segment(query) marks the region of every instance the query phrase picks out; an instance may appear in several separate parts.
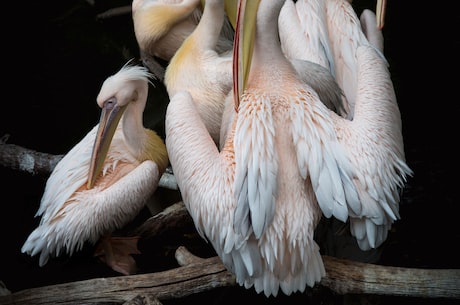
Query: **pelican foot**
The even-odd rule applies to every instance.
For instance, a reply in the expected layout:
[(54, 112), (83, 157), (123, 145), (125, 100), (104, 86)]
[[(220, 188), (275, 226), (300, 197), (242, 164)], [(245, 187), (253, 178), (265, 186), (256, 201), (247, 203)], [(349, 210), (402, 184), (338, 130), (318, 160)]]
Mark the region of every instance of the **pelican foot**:
[(107, 265), (115, 271), (125, 275), (135, 274), (137, 270), (136, 262), (130, 254), (141, 254), (137, 247), (139, 236), (127, 237), (121, 237), (103, 236), (96, 247), (94, 255), (101, 261)]

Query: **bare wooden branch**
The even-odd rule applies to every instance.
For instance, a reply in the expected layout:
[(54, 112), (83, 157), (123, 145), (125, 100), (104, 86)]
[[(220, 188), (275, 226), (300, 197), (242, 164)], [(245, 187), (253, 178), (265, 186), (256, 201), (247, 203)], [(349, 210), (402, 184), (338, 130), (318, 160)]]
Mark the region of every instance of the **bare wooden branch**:
[(132, 9), (130, 5), (126, 6), (117, 7), (107, 10), (102, 13), (98, 14), (96, 17), (98, 20), (102, 20), (111, 18), (124, 15), (131, 14)]
[(183, 202), (179, 202), (173, 204), (165, 209), (161, 212), (151, 217), (138, 227), (133, 234), (137, 236), (141, 236), (143, 238), (150, 238), (161, 234), (166, 231), (171, 229), (175, 229), (188, 226), (192, 224), (193, 222)]
[(181, 246), (180, 248), (179, 246), (175, 253), (175, 257), (180, 266), (185, 266), (193, 264), (198, 264), (202, 262), (203, 262), (203, 258), (198, 257), (194, 255), (185, 248), (186, 247)]
[(122, 304), (124, 305), (162, 305), (162, 304), (158, 299), (153, 297), (150, 295), (139, 295), (137, 296), (131, 300), (130, 300), (126, 302)]
[(426, 298), (447, 298), (460, 299), (460, 269), (430, 269), (408, 268), (377, 265), (346, 260), (327, 256), (323, 256), (326, 272), (326, 277), (321, 281), (321, 285), (325, 286), (339, 294), (373, 294), (397, 296), (417, 297)]
[[(23, 290), (6, 296), (0, 296), (0, 305), (19, 304), (86, 304), (108, 302), (121, 303), (130, 301), (140, 296), (144, 298), (164, 300), (179, 298), (220, 287), (236, 285), (233, 275), (225, 269), (218, 257), (206, 258), (193, 258), (184, 247), (179, 247), (176, 255), (186, 257), (183, 262), (189, 261), (187, 265), (163, 272), (106, 278), (100, 278)], [(327, 274), (320, 284), (339, 294), (361, 294), (365, 293), (383, 295), (429, 298), (443, 298), (460, 299), (460, 270), (444, 269), (420, 269), (380, 266), (323, 256)]]
[(193, 294), (202, 292), (219, 287), (234, 285), (235, 281), (233, 276), (226, 270), (217, 257), (204, 259), (199, 263), (177, 268), (162, 272), (105, 278), (100, 278), (29, 289), (17, 292), (7, 296), (0, 296), (0, 305), (13, 304), (57, 304), (68, 305), (72, 304), (113, 302), (119, 304), (132, 300), (139, 295), (164, 300), (181, 298)]
[(3, 139), (0, 143), (0, 165), (15, 170), (34, 175), (40, 174), (43, 175), (49, 175), (59, 161), (62, 159), (63, 155), (55, 155), (39, 152), (16, 145), (12, 144), (6, 144)]

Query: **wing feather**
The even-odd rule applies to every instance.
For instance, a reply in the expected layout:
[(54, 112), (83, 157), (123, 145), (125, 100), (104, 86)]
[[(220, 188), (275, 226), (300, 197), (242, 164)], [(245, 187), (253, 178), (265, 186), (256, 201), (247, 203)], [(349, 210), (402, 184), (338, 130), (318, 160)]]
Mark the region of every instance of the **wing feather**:
[(277, 190), (277, 181), (278, 163), (274, 140), (275, 135), (270, 100), (266, 98), (256, 99), (250, 102), (244, 102), (245, 96), (243, 96), (241, 101), (234, 138), (236, 167), (235, 172), (235, 192), (237, 203), (235, 211), (235, 229), (245, 236), (249, 231), (249, 224), (257, 239), (261, 236), (273, 219), (275, 211), (275, 202)]
[(356, 97), (355, 114), (353, 122), (336, 117), (335, 125), (340, 142), (351, 162), (354, 169), (353, 182), (358, 191), (361, 209), (354, 209), (350, 210), (351, 232), (357, 239), (360, 246), (365, 250), (371, 247), (377, 247), (384, 241), (393, 222), (399, 218), (399, 206), (400, 196), (399, 192), (408, 176), (412, 175), (412, 171), (405, 162), (401, 126), (401, 120), (388, 68), (374, 47), (368, 46), (360, 46), (356, 51), (358, 84)]
[(96, 135), (98, 125), (96, 125), (86, 136), (65, 155), (55, 167), (48, 179), (45, 188), (36, 216), (42, 216), (41, 222), (43, 223), (54, 217), (64, 204), (72, 195), (76, 191), (86, 183), (88, 176), (89, 168), (93, 145)]
[(297, 95), (298, 99), (291, 102), (290, 114), (292, 122), (292, 138), (296, 146), (296, 152), (299, 171), (304, 174), (306, 168), (318, 202), (324, 215), (328, 217), (334, 216), (344, 222), (348, 219), (348, 206), (355, 208), (359, 205), (355, 188), (351, 182), (353, 177), (350, 162), (345, 156), (345, 152), (338, 143), (331, 117), (331, 113), (319, 100), (317, 94), (306, 87), (299, 90)]

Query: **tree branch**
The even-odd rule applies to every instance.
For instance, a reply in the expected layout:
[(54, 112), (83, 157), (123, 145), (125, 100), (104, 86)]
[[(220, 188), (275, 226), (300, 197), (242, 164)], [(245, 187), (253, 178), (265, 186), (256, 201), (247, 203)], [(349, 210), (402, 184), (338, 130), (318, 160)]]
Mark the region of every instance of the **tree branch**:
[(369, 294), (429, 298), (445, 298), (460, 299), (460, 269), (427, 269), (384, 266), (358, 262), (342, 259), (335, 258), (330, 256), (323, 256), (323, 259), (326, 271), (326, 277), (321, 281), (321, 285), (329, 288), (339, 294)]
[(127, 15), (132, 13), (132, 8), (129, 4), (128, 6), (114, 7), (116, 8), (109, 9), (97, 15), (96, 18), (98, 20), (110, 19), (111, 18), (120, 16)]
[[(233, 276), (226, 270), (217, 257), (201, 260), (197, 263), (162, 272), (105, 278), (99, 278), (42, 287), (23, 290), (7, 296), (0, 297), (0, 304), (27, 304), (31, 305), (40, 304), (70, 304), (114, 302), (120, 304), (132, 300), (139, 295), (150, 296), (155, 299), (164, 300), (179, 298), (216, 288), (235, 284)], [(176, 251), (186, 251), (183, 247)]]
[(34, 175), (40, 174), (41, 175), (49, 175), (59, 161), (62, 159), (63, 155), (54, 155), (35, 151), (12, 144), (6, 144), (8, 137), (6, 134), (0, 141), (0, 165), (15, 170)]
[[(68, 305), (72, 304), (113, 302), (120, 304), (141, 297), (151, 299), (166, 300), (180, 298), (221, 287), (236, 285), (234, 277), (224, 266), (218, 257), (206, 258), (196, 258), (183, 247), (179, 247), (176, 251), (176, 258), (186, 265), (163, 272), (106, 278), (100, 278), (28, 289), (5, 296), (0, 296), (0, 305), (19, 304), (57, 304)], [(355, 293), (430, 298), (448, 298), (459, 299), (460, 270), (436, 270), (405, 268), (381, 266), (323, 256), (327, 276), (319, 283), (339, 294)]]
[(133, 235), (138, 236), (142, 238), (151, 238), (155, 236), (158, 236), (167, 231), (171, 229), (175, 229), (188, 226), (194, 224), (183, 202), (179, 202), (173, 204), (162, 211), (163, 212), (158, 213), (146, 220), (133, 232)]

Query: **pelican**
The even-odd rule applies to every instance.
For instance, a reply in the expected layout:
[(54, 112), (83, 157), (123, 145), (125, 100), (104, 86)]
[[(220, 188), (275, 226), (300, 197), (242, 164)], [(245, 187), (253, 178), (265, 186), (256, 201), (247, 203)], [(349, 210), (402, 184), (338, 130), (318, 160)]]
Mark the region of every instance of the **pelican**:
[(199, 0), (171, 1), (164, 0), (156, 1), (141, 1), (133, 0), (133, 16), (135, 33), (140, 50), (148, 56), (160, 58), (168, 62), (164, 77), (164, 82), (169, 96), (182, 89), (189, 90), (193, 95), (203, 119), (217, 146), (220, 138), (220, 129), (225, 97), (232, 87), (232, 63), (233, 29), (225, 15), (225, 6), (224, 1), (203, 1), (201, 6)]
[[(192, 33), (198, 24), (201, 18), (205, 1), (195, 0), (133, 0), (132, 5), (132, 15), (135, 35), (144, 63), (161, 79), (164, 73), (158, 66), (158, 59), (168, 63), (182, 44), (185, 39)], [(215, 46), (215, 52), (220, 53), (231, 51), (233, 44), (233, 29), (227, 18), (225, 18)]]
[[(290, 61), (301, 79), (305, 82), (310, 84), (320, 97), (321, 101), (329, 108), (334, 111), (343, 115), (347, 115), (343, 103), (343, 94), (334, 77), (334, 69), (330, 67), (329, 61), (331, 56), (329, 47), (327, 43), (326, 31), (322, 25), (321, 19), (317, 12), (321, 6), (322, 0), (314, 1), (297, 1), (288, 0), (284, 4), (278, 20), (280, 29), (279, 31), (283, 52)], [(226, 3), (226, 10), (231, 24), (235, 27), (236, 19), (236, 12), (237, 0), (228, 0)], [(301, 2), (318, 2), (316, 3), (307, 3), (303, 5), (308, 7), (303, 11), (295, 6), (300, 6)], [(304, 27), (303, 21), (307, 23)]]
[[(232, 87), (232, 61), (233, 31), (236, 15), (236, 0), (220, 0), (219, 11), (209, 12), (206, 17), (203, 9), (209, 1), (202, 1), (202, 9), (198, 0), (173, 1), (163, 0), (150, 1), (142, 0), (133, 0), (132, 7), (135, 35), (142, 54), (152, 57), (160, 58), (168, 62), (164, 80), (169, 96), (180, 90), (187, 90), (192, 94), (201, 115), (215, 143), (219, 145), (221, 139), (226, 137), (225, 130), (220, 126), (228, 124), (228, 120), (222, 121), (224, 107), (224, 99)], [(320, 95), (323, 102), (330, 108), (337, 112), (343, 111), (341, 90), (330, 72), (314, 62), (292, 59), (299, 74), (304, 80), (308, 80)], [(199, 25), (202, 18), (211, 20)], [(155, 67), (148, 65), (150, 70), (156, 74)]]
[[(281, 291), (287, 295), (313, 286), (324, 277), (325, 271), (318, 247), (313, 238), (315, 228), (322, 216), (335, 217), (344, 222), (350, 219), (351, 230), (362, 249), (377, 247), (384, 241), (393, 222), (398, 219), (399, 192), (412, 172), (405, 162), (400, 115), (386, 62), (373, 45), (354, 43), (355, 37), (348, 36), (349, 45), (341, 45), (352, 49), (356, 56), (350, 63), (357, 72), (353, 79), (352, 96), (346, 96), (347, 100), (354, 100), (352, 119), (343, 117), (325, 106), (314, 89), (300, 77), (295, 68), (283, 52), (278, 33), (279, 27), (276, 22), (285, 0), (242, 1), (239, 4), (235, 45), (233, 58), (236, 69), (233, 93), (228, 94), (226, 104), (231, 110), (231, 122), (223, 127), (228, 129), (222, 151), (216, 148), (200, 116), (191, 94), (185, 90), (179, 91), (171, 98), (166, 115), (166, 144), (173, 169), (185, 204), (201, 236), (210, 242), (227, 268), (235, 274), (237, 282), (247, 288), (254, 287), (257, 292), (275, 296)], [(337, 27), (349, 26), (359, 32), (359, 23), (348, 24), (350, 11), (345, 14), (335, 15)], [(245, 23), (253, 19), (254, 38), (252, 47), (242, 43), (249, 34)], [(332, 56), (340, 56), (340, 50), (331, 48)], [(348, 10), (349, 6), (341, 4), (342, 10)]]
[[(86, 242), (94, 244), (100, 239), (104, 246), (110, 246), (109, 237), (114, 230), (121, 228), (137, 215), (156, 189), (158, 182), (168, 163), (166, 147), (163, 141), (154, 131), (144, 128), (142, 120), (147, 97), (150, 74), (146, 68), (129, 64), (129, 61), (116, 73), (105, 80), (97, 97), (97, 103), (102, 109), (100, 122), (76, 145), (70, 150), (56, 166), (47, 181), (36, 216), (41, 216), (40, 225), (29, 235), (22, 248), (22, 252), (34, 256), (40, 253), (39, 266), (45, 265), (50, 258), (65, 253), (71, 255), (82, 248)], [(132, 257), (120, 248), (121, 253), (117, 253), (117, 249), (102, 248), (105, 262), (114, 270), (127, 275), (132, 272)]]
[[(359, 21), (349, 2), (340, 0), (329, 0), (324, 2), (328, 37), (331, 45), (331, 54), (336, 68), (334, 72), (345, 94), (350, 114), (348, 120), (325, 109), (308, 87), (303, 89), (297, 88), (298, 82), (292, 82), (291, 94), (281, 92), (279, 101), (269, 96), (276, 94), (269, 90), (274, 77), (264, 66), (264, 56), (276, 67), (275, 71), (286, 71), (285, 77), (292, 77), (293, 72), (286, 59), (281, 56), (282, 46), (273, 35), (271, 40), (259, 29), (269, 26), (261, 21), (257, 25), (257, 34), (264, 37), (260, 43), (267, 49), (275, 46), (267, 44), (276, 42), (276, 51), (270, 52), (255, 49), (259, 42), (256, 38), (252, 63), (255, 67), (251, 71), (254, 81), (248, 83), (243, 98), (247, 98), (249, 111), (253, 111), (254, 102), (265, 98), (272, 109), (273, 127), (266, 130), (281, 130), (277, 127), (274, 104), (284, 105), (282, 97), (298, 102), (290, 103), (291, 112), (277, 122), (291, 122), (293, 128), (291, 137), (295, 148), (291, 153), (292, 161), (297, 163), (301, 177), (310, 181), (315, 200), (324, 215), (329, 218), (333, 216), (345, 223), (349, 217), (352, 236), (356, 237), (359, 246), (363, 251), (378, 247), (383, 243), (392, 224), (399, 216), (399, 192), (412, 172), (405, 162), (400, 115), (383, 51), (381, 32), (375, 17), (370, 11), (365, 11), (361, 19), (365, 34), (361, 28)], [(262, 9), (266, 2), (262, 1), (260, 18), (268, 23), (273, 8)], [(249, 200), (248, 214), (254, 219), (254, 204)], [(278, 156), (271, 157), (281, 160), (286, 151), (278, 150)], [(239, 146), (235, 140), (235, 155), (238, 163)], [(279, 62), (273, 64), (273, 57), (280, 58)], [(243, 174), (250, 176), (249, 170), (244, 169)], [(250, 195), (243, 183), (242, 189)], [(250, 124), (241, 123), (244, 127)]]
[[(364, 250), (378, 247), (386, 238), (392, 222), (399, 218), (398, 210), (399, 194), (392, 194), (398, 190), (393, 181), (390, 185), (385, 179), (393, 178), (399, 188), (403, 186), (407, 175), (412, 175), (412, 171), (405, 164), (400, 115), (391, 81), (387, 77), (375, 76), (374, 82), (359, 82), (364, 68), (358, 58), (366, 58), (359, 53), (370, 53), (378, 55), (379, 60), (371, 59), (381, 66), (387, 68), (388, 64), (383, 53), (383, 37), (382, 32), (386, 1), (377, 1), (376, 14), (366, 8), (358, 19), (351, 5), (351, 1), (341, 0), (300, 0), (295, 3), (295, 10), (292, 1), (288, 0), (282, 10), (279, 19), (281, 39), (285, 38), (283, 51), (289, 56), (302, 56), (303, 45), (311, 43), (312, 39), (305, 37), (302, 41), (302, 35), (297, 34), (296, 39), (289, 38), (288, 30), (297, 26), (305, 31), (314, 26), (322, 36), (316, 40), (317, 48), (326, 50), (321, 64), (329, 67), (339, 85), (343, 89), (345, 97), (344, 107), (346, 111), (348, 120), (338, 120), (334, 123), (337, 135), (346, 150), (353, 167), (367, 169), (352, 175), (359, 194), (362, 207), (357, 210), (353, 209), (349, 210), (351, 234), (357, 238), (359, 247)], [(332, 215), (341, 220), (345, 220), (331, 211), (331, 206), (323, 205), (319, 199), (324, 214), (328, 217)], [(388, 139), (386, 145), (365, 145), (376, 141), (377, 137)], [(393, 161), (396, 170), (382, 166), (387, 159)], [(358, 136), (373, 127), (383, 132), (369, 132), (367, 137)], [(389, 72), (385, 69), (380, 74), (389, 77)], [(385, 93), (379, 98), (373, 96), (377, 92)], [(323, 20), (318, 24), (312, 25), (312, 20)], [(370, 95), (357, 96), (360, 91)], [(379, 110), (387, 116), (377, 116)], [(377, 166), (370, 166), (371, 159)], [(354, 109), (361, 99), (358, 110)], [(381, 100), (390, 102), (377, 104)], [(375, 103), (365, 103), (366, 99)], [(360, 114), (359, 118), (354, 118), (355, 114)], [(386, 185), (392, 186), (388, 188), (381, 188)], [(301, 42), (295, 46), (294, 41)], [(374, 153), (370, 148), (375, 146)], [(352, 140), (357, 142), (352, 146)], [(368, 178), (374, 176), (372, 180)]]
[(232, 89), (232, 52), (217, 53), (216, 47), (225, 17), (225, 8), (223, 0), (207, 0), (205, 4), (203, 14), (199, 23), (192, 33), (187, 37), (171, 59), (167, 67), (165, 75), (165, 82), (166, 88), (170, 97), (174, 96), (178, 91), (185, 90), (190, 92), (203, 121), (216, 144), (219, 145), (220, 137), (220, 130), (225, 98)]
[[(375, 47), (382, 59), (386, 60), (383, 54), (383, 36), (381, 32), (385, 13), (386, 0), (377, 0), (376, 15), (368, 9), (364, 10), (359, 21), (351, 6), (351, 1), (298, 0), (298, 1), (287, 0), (280, 13), (279, 20), (279, 34), (283, 52), (293, 63), (301, 62), (294, 66), (298, 72), (311, 70), (311, 68), (301, 66), (308, 62), (312, 62), (328, 69), (343, 90), (347, 90), (345, 94), (345, 101), (341, 104), (328, 107), (351, 119), (354, 105), (354, 87), (343, 82), (356, 80), (356, 67), (353, 63), (356, 56), (357, 44), (366, 44)], [(316, 78), (310, 76), (310, 82)], [(320, 93), (317, 88), (313, 86), (316, 91)], [(361, 28), (357, 25), (361, 22)]]

